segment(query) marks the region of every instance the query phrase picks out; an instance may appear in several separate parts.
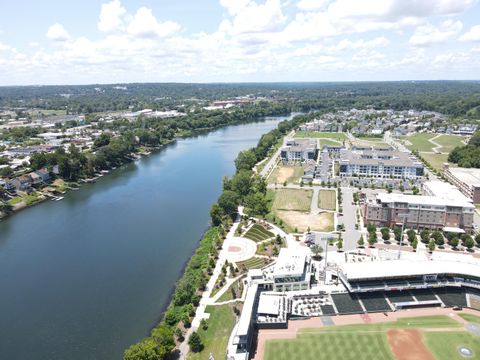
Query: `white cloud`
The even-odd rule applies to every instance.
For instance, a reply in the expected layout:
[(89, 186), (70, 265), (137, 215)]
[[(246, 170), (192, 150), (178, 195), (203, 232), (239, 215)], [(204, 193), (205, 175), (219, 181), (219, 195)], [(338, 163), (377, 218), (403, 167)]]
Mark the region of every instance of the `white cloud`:
[(58, 23), (55, 24), (51, 26), (50, 26), (46, 34), (46, 37), (51, 40), (56, 41), (65, 41), (70, 39), (70, 35), (68, 33), (62, 25)]
[(458, 20), (456, 22), (450, 19), (442, 22), (438, 28), (430, 24), (419, 26), (411, 37), (409, 41), (410, 44), (416, 46), (426, 46), (439, 43), (442, 43), (451, 38), (459, 34), (463, 27), (462, 22)]
[(323, 10), (331, 1), (332, 0), (300, 0), (297, 5), (298, 8), (305, 11), (319, 10)]
[(220, 0), (220, 5), (225, 8), (226, 8), (229, 14), (231, 15), (235, 15), (248, 6), (251, 2), (250, 0)]
[(98, 29), (103, 32), (109, 32), (120, 28), (123, 26), (124, 22), (122, 17), (126, 14), (126, 9), (122, 5), (119, 0), (113, 0), (108, 3), (102, 4), (99, 19), (98, 25)]
[(480, 25), (476, 25), (472, 27), (471, 28), (468, 32), (467, 32), (463, 34), (460, 38), (461, 41), (472, 41), (477, 42), (475, 41), (480, 41)]
[(180, 30), (180, 25), (172, 21), (158, 22), (152, 13), (152, 10), (145, 7), (140, 7), (137, 11), (131, 22), (129, 23), (127, 31), (129, 34), (140, 37), (148, 37), (152, 38), (157, 37), (162, 38), (170, 36), (174, 34)]

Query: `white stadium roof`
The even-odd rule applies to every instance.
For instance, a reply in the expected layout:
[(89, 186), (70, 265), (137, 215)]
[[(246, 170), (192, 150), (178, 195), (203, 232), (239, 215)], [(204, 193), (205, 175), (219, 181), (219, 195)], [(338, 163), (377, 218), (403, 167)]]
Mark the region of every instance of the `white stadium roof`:
[(385, 278), (398, 277), (421, 276), (427, 274), (440, 274), (445, 273), (480, 277), (480, 263), (476, 262), (469, 263), (454, 261), (432, 260), (391, 260), (387, 261), (377, 261), (367, 262), (345, 263), (341, 265), (342, 270), (344, 274), (349, 281), (354, 280), (361, 280)]

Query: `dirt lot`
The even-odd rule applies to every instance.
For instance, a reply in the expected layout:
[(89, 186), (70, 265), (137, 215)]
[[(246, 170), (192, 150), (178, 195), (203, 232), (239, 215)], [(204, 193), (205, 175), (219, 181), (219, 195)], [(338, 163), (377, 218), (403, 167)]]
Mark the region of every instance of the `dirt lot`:
[(297, 228), (299, 232), (306, 232), (309, 226), (312, 231), (333, 231), (333, 214), (329, 213), (323, 212), (319, 214), (311, 214), (295, 211), (287, 211), (277, 210), (276, 215), (286, 223), (293, 228)]

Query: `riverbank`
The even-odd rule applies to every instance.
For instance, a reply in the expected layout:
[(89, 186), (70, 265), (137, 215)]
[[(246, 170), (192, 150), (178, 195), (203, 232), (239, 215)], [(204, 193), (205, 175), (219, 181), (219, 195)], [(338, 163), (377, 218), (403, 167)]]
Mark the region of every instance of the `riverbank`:
[(199, 246), (185, 268), (185, 272), (178, 281), (171, 302), (163, 316), (163, 320), (152, 330), (151, 335), (125, 351), (124, 360), (138, 360), (144, 358), (143, 354), (149, 349), (155, 352), (160, 360), (172, 352), (180, 352), (181, 358), (185, 358), (186, 351), (185, 344), (195, 332), (191, 333), (192, 320), (205, 290), (205, 286), (216, 269), (223, 266), (219, 263), (218, 253), (233, 223), (234, 215), (244, 196), (258, 188), (263, 188), (256, 195), (262, 197), (266, 197), (266, 186), (260, 185), (264, 180), (258, 177), (259, 184), (254, 186), (253, 181), (249, 182), (253, 175), (253, 167), (268, 155), (272, 147), (288, 132), (298, 124), (296, 118), (280, 122), (276, 129), (262, 135), (256, 147), (240, 152), (235, 161), (236, 173), (231, 181), (232, 184), (248, 181), (248, 191), (241, 196), (235, 193), (234, 185), (224, 186), (229, 183), (224, 181), (223, 192), (211, 209), (212, 227), (200, 242)]

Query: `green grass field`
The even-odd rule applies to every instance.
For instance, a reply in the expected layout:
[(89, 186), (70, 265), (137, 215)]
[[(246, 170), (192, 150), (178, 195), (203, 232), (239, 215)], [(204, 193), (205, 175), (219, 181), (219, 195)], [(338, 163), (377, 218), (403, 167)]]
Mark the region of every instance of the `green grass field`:
[(473, 315), (471, 314), (463, 313), (458, 315), (463, 318), (465, 320), (472, 323), (480, 323), (480, 316)]
[(448, 162), (448, 155), (446, 154), (436, 154), (424, 153), (420, 153), (421, 157), (430, 164), (433, 168), (437, 170), (441, 170), (443, 163)]
[(336, 210), (336, 191), (334, 190), (320, 190), (318, 196), (318, 207), (322, 209), (329, 210)]
[(301, 211), (306, 212), (310, 211), (312, 197), (313, 195), (313, 190), (297, 189), (280, 189), (275, 191), (275, 195), (273, 203), (273, 210), (284, 210)]
[(271, 232), (267, 230), (262, 226), (257, 224), (255, 224), (247, 231), (243, 237), (258, 242), (268, 239), (274, 236), (275, 235)]
[(228, 301), (234, 299), (232, 291), (232, 289), (234, 290), (236, 294), (236, 298), (241, 298), (244, 286), (243, 283), (243, 278), (239, 278), (241, 279), (236, 280), (228, 289), (225, 293), (222, 294), (218, 300), (218, 302)]
[[(300, 330), (295, 340), (267, 340), (264, 359), (271, 360), (304, 359), (309, 360), (354, 360), (363, 359), (374, 360), (395, 359), (387, 340), (386, 330), (390, 329), (407, 328), (425, 329), (432, 328), (461, 328), (461, 324), (446, 316), (432, 316), (428, 317), (405, 318), (394, 322), (385, 323), (349, 325), (345, 326), (334, 326), (321, 328)], [(478, 354), (480, 342), (466, 331), (429, 332), (425, 330), (425, 343), (437, 359), (457, 359), (456, 351), (457, 347), (464, 344), (472, 348)], [(474, 340), (478, 344), (473, 344)]]
[(405, 145), (411, 150), (416, 150), (420, 152), (431, 152), (434, 146), (431, 142), (427, 141), (430, 139), (436, 136), (438, 134), (424, 133), (419, 133), (421, 134), (417, 134), (410, 136), (405, 136), (401, 138), (404, 140), (408, 140), (411, 144), (409, 145)]
[(215, 359), (224, 359), (226, 355), (226, 350), (230, 333), (232, 330), (235, 323), (235, 316), (232, 310), (233, 304), (227, 304), (229, 305), (209, 306), (206, 307), (206, 312), (211, 315), (207, 321), (208, 325), (208, 330), (199, 329), (198, 333), (204, 345), (204, 349), (198, 353), (189, 352), (187, 358), (190, 360), (201, 360), (208, 359), (211, 352)]
[(320, 148), (321, 150), (324, 146), (329, 145), (338, 146), (343, 144), (343, 141), (339, 142), (330, 140), (331, 139), (321, 139), (320, 142)]
[(295, 133), (295, 137), (298, 138), (319, 138), (332, 139), (340, 141), (342, 141), (347, 138), (346, 137), (345, 133), (339, 132), (325, 132), (305, 131), (299, 131)]
[(442, 146), (441, 151), (449, 153), (450, 152), (456, 147), (466, 145), (462, 142), (463, 138), (461, 136), (453, 135), (441, 135), (441, 136), (435, 139), (434, 141), (440, 145)]

